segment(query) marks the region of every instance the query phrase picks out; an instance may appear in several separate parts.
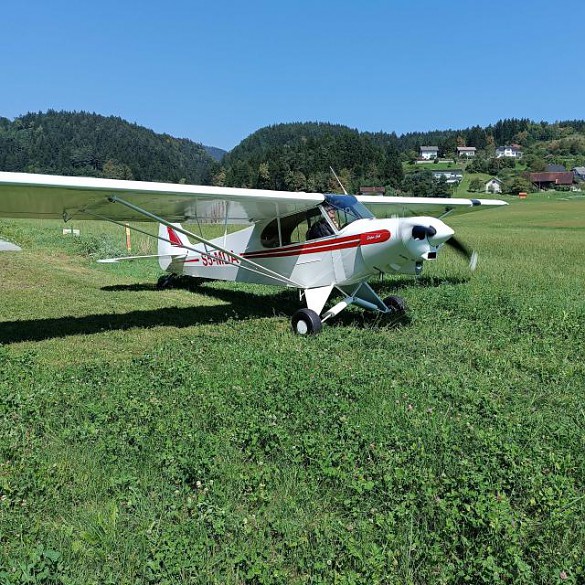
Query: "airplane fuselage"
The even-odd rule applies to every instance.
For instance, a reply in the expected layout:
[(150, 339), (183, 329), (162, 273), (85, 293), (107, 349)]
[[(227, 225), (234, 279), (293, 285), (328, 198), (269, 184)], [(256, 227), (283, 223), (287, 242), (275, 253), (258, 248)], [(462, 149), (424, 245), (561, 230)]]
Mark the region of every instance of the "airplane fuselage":
[[(331, 285), (345, 285), (360, 282), (380, 273), (399, 273), (416, 274), (420, 272), (423, 260), (435, 259), (438, 247), (454, 232), (437, 218), (381, 219), (372, 218), (356, 220), (331, 236), (274, 247), (263, 247), (260, 236), (265, 226), (260, 224), (214, 239), (212, 243), (270, 270), (287, 277), (301, 288), (306, 289)], [(161, 260), (161, 267), (167, 271), (211, 279), (269, 284), (280, 284), (264, 274), (260, 274), (249, 269), (237, 259), (217, 249), (205, 249), (204, 244), (195, 244), (185, 258), (171, 262)], [(433, 225), (436, 231), (442, 230), (443, 238), (436, 242), (430, 242), (428, 238), (413, 243), (411, 236), (412, 226), (422, 221), (427, 225)]]

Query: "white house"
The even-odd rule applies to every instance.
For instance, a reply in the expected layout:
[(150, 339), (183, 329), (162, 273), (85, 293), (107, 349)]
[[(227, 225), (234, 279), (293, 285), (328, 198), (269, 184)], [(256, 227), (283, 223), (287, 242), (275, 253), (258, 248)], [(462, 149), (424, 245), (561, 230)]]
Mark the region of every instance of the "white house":
[(502, 181), (495, 177), (485, 183), (484, 189), (486, 193), (502, 193)]
[(572, 170), (574, 177), (576, 181), (585, 181), (585, 167), (581, 166), (579, 167), (574, 167)]
[(513, 158), (521, 158), (522, 154), (521, 147), (517, 145), (512, 145), (508, 146), (498, 146), (496, 149), (496, 158), (508, 157)]
[(424, 160), (432, 160), (437, 158), (439, 150), (437, 146), (420, 146), (420, 157)]
[(463, 171), (456, 169), (447, 169), (443, 170), (434, 171), (432, 172), (434, 180), (438, 180), (442, 177), (445, 177), (447, 184), (460, 183), (463, 177)]
[(464, 157), (468, 158), (475, 157), (476, 155), (476, 147), (457, 147), (457, 153), (458, 157)]

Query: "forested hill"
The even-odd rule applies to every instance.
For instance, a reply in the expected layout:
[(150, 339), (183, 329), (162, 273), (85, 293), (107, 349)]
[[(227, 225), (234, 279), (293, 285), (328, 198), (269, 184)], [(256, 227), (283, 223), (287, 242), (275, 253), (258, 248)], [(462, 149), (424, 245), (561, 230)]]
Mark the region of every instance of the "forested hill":
[(218, 164), (202, 145), (186, 139), (178, 139), (165, 134), (157, 134), (151, 130), (125, 121), (117, 117), (107, 117), (91, 113), (79, 112), (74, 113), (49, 111), (45, 113), (30, 113), (17, 118), (13, 122), (6, 118), (0, 118), (0, 170), (5, 171), (73, 175), (170, 182), (184, 182), (198, 184), (210, 184), (217, 169)]
[(398, 152), (392, 139), (385, 140), (344, 126), (322, 123), (294, 123), (276, 125), (260, 129), (248, 137), (224, 157), (222, 174), (218, 179), (227, 186), (240, 186), (296, 191), (324, 192), (341, 190), (331, 173), (330, 166), (335, 170), (348, 191), (356, 192), (360, 185), (399, 186), (403, 173)]
[[(0, 170), (39, 173), (74, 175), (238, 187), (317, 192), (341, 191), (331, 171), (333, 167), (348, 192), (357, 193), (362, 186), (386, 188), (387, 192), (413, 192), (411, 179), (422, 145), (437, 145), (440, 157), (456, 159), (458, 146), (477, 147), (476, 167), (467, 166), (468, 172), (488, 172), (497, 146), (517, 143), (523, 150), (523, 168), (536, 172), (544, 170), (547, 164), (563, 164), (567, 169), (585, 165), (585, 121), (578, 120), (550, 123), (519, 119), (505, 119), (486, 127), (476, 126), (458, 130), (440, 130), (402, 134), (361, 132), (342, 125), (315, 122), (278, 124), (260, 129), (246, 138), (229, 153), (188, 140), (157, 133), (117, 117), (107, 117), (93, 113), (49, 111), (45, 113), (30, 113), (11, 120), (0, 117)], [(428, 191), (437, 192), (432, 180)]]

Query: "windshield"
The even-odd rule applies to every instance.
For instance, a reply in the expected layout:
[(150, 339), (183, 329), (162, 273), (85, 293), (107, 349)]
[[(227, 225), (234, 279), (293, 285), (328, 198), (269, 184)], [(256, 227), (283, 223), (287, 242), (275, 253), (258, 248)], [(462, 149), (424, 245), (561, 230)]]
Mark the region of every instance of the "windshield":
[(335, 209), (338, 217), (339, 226), (344, 227), (349, 224), (358, 219), (364, 219), (373, 218), (374, 216), (369, 210), (352, 195), (347, 195), (327, 194), (325, 197), (325, 203), (329, 205)]

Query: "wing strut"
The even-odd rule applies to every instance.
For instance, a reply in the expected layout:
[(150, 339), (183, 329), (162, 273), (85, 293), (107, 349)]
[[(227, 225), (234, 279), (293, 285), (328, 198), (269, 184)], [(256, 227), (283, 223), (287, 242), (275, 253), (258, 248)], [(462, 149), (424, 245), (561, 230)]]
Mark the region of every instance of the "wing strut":
[[(205, 245), (222, 252), (239, 263), (240, 267), (266, 277), (270, 278), (286, 285), (298, 288), (303, 288), (302, 285), (284, 276), (231, 251), (224, 247), (210, 242), (210, 241), (189, 231), (170, 222), (135, 205), (115, 196), (107, 198), (110, 202), (119, 203), (140, 214), (150, 219), (173, 229)], [(182, 245), (182, 247), (198, 254), (211, 257), (209, 254), (188, 246)]]

